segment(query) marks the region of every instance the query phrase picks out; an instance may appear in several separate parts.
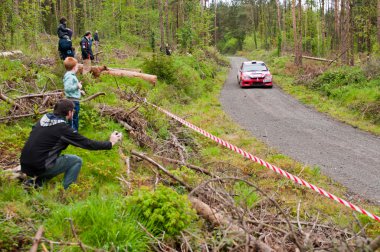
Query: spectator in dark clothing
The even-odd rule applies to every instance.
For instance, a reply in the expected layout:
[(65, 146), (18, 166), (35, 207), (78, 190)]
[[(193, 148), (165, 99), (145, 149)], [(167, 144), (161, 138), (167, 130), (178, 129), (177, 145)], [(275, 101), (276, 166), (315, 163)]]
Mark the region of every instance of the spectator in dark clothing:
[(86, 32), (80, 43), (82, 54), (82, 59), (85, 60), (94, 60), (94, 58), (92, 50), (92, 35), (90, 31)]
[(57, 29), (57, 34), (60, 39), (64, 37), (66, 35), (70, 37), (72, 36), (69, 36), (69, 30), (72, 33), (70, 29), (66, 27), (67, 23), (67, 22), (66, 18), (62, 17), (60, 20), (60, 23)]
[(73, 47), (72, 46), (72, 42), (69, 36), (65, 35), (64, 34), (63, 38), (59, 39), (58, 49), (60, 54), (60, 58), (63, 60), (64, 60), (68, 57), (74, 57), (75, 55), (75, 51)]
[(99, 37), (98, 32), (96, 29), (94, 36), (94, 38), (95, 44), (99, 43)]
[[(20, 160), (21, 170), (29, 176), (33, 176), (37, 177), (35, 181), (35, 186), (41, 186), (45, 182), (62, 173), (64, 173), (63, 185), (65, 189), (75, 182), (82, 166), (82, 159), (75, 155), (60, 155), (62, 150), (66, 149), (70, 144), (77, 147), (92, 150), (108, 150), (121, 139), (121, 133), (115, 132), (111, 134), (109, 141), (97, 141), (91, 140), (77, 133), (67, 124), (67, 120), (72, 119), (74, 112), (74, 103), (66, 98), (57, 102), (54, 108), (53, 114), (49, 113), (44, 115), (39, 122), (34, 125), (29, 137), (22, 151)], [(29, 179), (29, 186), (32, 182)]]

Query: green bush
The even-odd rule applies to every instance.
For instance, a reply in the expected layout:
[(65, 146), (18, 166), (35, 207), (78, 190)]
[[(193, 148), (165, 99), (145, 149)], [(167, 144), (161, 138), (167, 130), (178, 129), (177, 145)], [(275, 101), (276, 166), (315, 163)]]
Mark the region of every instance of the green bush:
[(164, 231), (167, 235), (172, 236), (179, 234), (183, 230), (194, 220), (196, 216), (195, 212), (191, 207), (191, 205), (186, 196), (180, 195), (170, 188), (160, 185), (154, 192), (147, 189), (142, 189), (134, 193), (129, 199), (128, 204), (138, 211), (140, 211), (139, 216), (141, 220), (149, 220), (149, 223), (153, 223), (156, 229), (157, 230), (150, 230), (154, 235)]
[(154, 54), (152, 58), (148, 59), (148, 58), (145, 60), (143, 68), (144, 72), (151, 74), (157, 75), (158, 80), (163, 80), (167, 82), (168, 83), (170, 83), (174, 81), (174, 74), (175, 72), (172, 58), (162, 54)]

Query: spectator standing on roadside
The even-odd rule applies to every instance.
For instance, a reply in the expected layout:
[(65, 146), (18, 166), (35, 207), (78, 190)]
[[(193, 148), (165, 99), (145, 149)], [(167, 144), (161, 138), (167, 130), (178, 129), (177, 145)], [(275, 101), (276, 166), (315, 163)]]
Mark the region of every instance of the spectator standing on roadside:
[(83, 63), (83, 74), (84, 74), (88, 73), (91, 69), (91, 60), (94, 60), (94, 58), (92, 50), (92, 35), (90, 31), (87, 31), (84, 35), (80, 43), (82, 55)]

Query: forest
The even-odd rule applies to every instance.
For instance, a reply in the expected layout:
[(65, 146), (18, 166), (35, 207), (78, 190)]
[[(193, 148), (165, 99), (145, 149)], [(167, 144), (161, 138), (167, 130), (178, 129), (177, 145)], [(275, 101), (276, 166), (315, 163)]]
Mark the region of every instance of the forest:
[[(0, 0), (0, 162), (0, 251), (293, 251), (377, 251), (380, 247), (379, 203), (352, 192), (323, 173), (320, 167), (302, 163), (267, 145), (228, 117), (218, 99), (231, 67), (229, 57), (234, 56), (265, 61), (271, 69), (276, 87), (313, 109), (375, 136), (380, 136), (380, 0), (176, 0)], [(92, 151), (71, 145), (61, 153), (79, 155), (83, 164), (76, 182), (66, 190), (62, 184), (62, 176), (55, 177), (38, 189), (24, 184), (29, 178), (20, 172), (20, 154), (32, 130), (44, 114), (52, 112), (56, 103), (63, 98), (65, 67), (58, 51), (57, 28), (63, 16), (67, 21), (67, 26), (72, 32), (72, 43), (80, 68), (76, 75), (85, 92), (80, 101), (80, 134), (91, 139), (106, 141), (111, 133), (116, 131), (122, 134), (121, 140), (109, 150)], [(293, 183), (280, 172), (275, 173), (273, 166), (295, 175), (361, 207), (362, 211), (307, 188), (297, 181)], [(88, 31), (99, 34), (99, 45), (93, 44), (94, 58), (89, 67), (81, 55), (82, 39)], [(234, 145), (253, 154), (254, 158), (249, 159), (232, 152)], [(229, 144), (216, 145), (216, 138), (227, 140)], [(261, 158), (274, 165), (262, 165)]]

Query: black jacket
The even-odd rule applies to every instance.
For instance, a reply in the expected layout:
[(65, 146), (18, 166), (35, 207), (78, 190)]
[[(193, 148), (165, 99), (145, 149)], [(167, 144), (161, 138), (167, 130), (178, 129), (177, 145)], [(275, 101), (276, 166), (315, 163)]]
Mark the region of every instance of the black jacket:
[(94, 41), (99, 41), (99, 37), (98, 33), (95, 33), (94, 36)]
[(94, 58), (92, 50), (92, 40), (86, 39), (88, 38), (84, 36), (81, 41), (80, 43), (82, 54), (82, 59), (84, 60), (89, 59), (93, 60)]
[(72, 48), (72, 41), (67, 37), (69, 36), (64, 36), (64, 38), (59, 39), (58, 50), (59, 50), (61, 59), (63, 60), (67, 57), (74, 57), (75, 55), (74, 48)]
[(63, 23), (59, 24), (58, 28), (57, 29), (57, 34), (59, 38), (64, 38), (62, 37), (66, 35), (69, 36), (69, 30), (71, 29), (66, 28), (66, 24), (61, 24)]
[(68, 125), (64, 119), (51, 114), (47, 114), (42, 117), (40, 121), (34, 125), (29, 137), (22, 151), (20, 161), (22, 173), (23, 172), (30, 176), (37, 176), (41, 174), (49, 168), (53, 167), (62, 150), (66, 149), (69, 144), (82, 148), (92, 150), (107, 150), (112, 148), (111, 142), (107, 141), (97, 141), (91, 140), (77, 133)]

